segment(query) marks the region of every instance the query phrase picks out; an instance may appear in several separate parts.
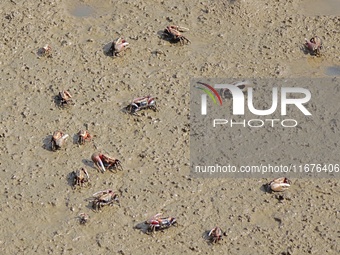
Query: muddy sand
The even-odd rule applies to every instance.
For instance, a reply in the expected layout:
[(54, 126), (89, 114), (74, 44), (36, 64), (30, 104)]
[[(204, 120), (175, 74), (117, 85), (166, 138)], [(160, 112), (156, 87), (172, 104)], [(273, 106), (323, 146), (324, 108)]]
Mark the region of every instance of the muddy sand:
[[(339, 198), (340, 188), (338, 179), (305, 178), (293, 179), (288, 198), (280, 202), (277, 194), (265, 193), (261, 188), (268, 178), (229, 178), (207, 179), (190, 177), (189, 160), (189, 91), (190, 79), (197, 77), (274, 78), (339, 76), (339, 56), (340, 7), (335, 1), (329, 13), (300, 0), (282, 1), (128, 1), (31, 1), (11, 0), (0, 3), (2, 34), (0, 40), (1, 88), (1, 121), (0, 130), (1, 152), (1, 223), (0, 246), (1, 254), (233, 254), (339, 254)], [(135, 228), (158, 211), (177, 218), (178, 226), (150, 236)], [(159, 112), (146, 111), (139, 117), (126, 114), (121, 110), (135, 97), (149, 94), (157, 97)], [(88, 198), (94, 193), (110, 187), (120, 195), (121, 206), (106, 207), (100, 212), (93, 212)], [(91, 156), (96, 150), (121, 159), (124, 171), (99, 173), (93, 166)], [(160, 39), (160, 33), (170, 23), (190, 28), (185, 34), (192, 44), (182, 46)], [(84, 166), (89, 171), (91, 186), (73, 190), (69, 173)], [(321, 57), (315, 57), (303, 51), (304, 39), (317, 34), (325, 42)], [(111, 42), (121, 36), (125, 37), (132, 47), (120, 57), (114, 58), (106, 55)], [(70, 135), (67, 144), (61, 151), (51, 152), (49, 143), (52, 132), (59, 129)], [(219, 245), (211, 245), (201, 236), (217, 224), (227, 233)], [(55, 103), (55, 97), (61, 89), (69, 89), (76, 104), (67, 109), (59, 109)], [(80, 147), (75, 144), (77, 131), (86, 128), (95, 136), (92, 142)], [(36, 52), (46, 44), (52, 45), (52, 58), (40, 58)], [(85, 225), (79, 225), (79, 213), (87, 213), (91, 220)]]

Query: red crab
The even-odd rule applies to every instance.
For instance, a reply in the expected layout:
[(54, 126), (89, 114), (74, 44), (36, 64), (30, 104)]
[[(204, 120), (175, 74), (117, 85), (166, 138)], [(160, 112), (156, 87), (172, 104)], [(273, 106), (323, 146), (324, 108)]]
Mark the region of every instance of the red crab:
[(113, 158), (107, 156), (101, 153), (94, 153), (91, 157), (92, 160), (98, 169), (99, 169), (103, 172), (107, 171), (105, 170), (107, 169), (116, 168), (120, 170), (123, 170), (120, 160)]
[(215, 227), (208, 233), (208, 237), (209, 237), (212, 243), (216, 243), (221, 240), (222, 240), (222, 230), (217, 226)]
[(150, 232), (154, 232), (160, 230), (166, 229), (177, 224), (176, 218), (170, 217), (159, 217), (163, 214), (159, 213), (158, 213), (144, 223), (148, 225), (148, 227), (147, 231)]
[(78, 133), (78, 144), (80, 145), (84, 145), (85, 143), (86, 142), (91, 141), (92, 137), (90, 133), (86, 130), (80, 130)]
[(167, 26), (163, 33), (163, 36), (169, 40), (170, 42), (175, 43), (180, 42), (181, 45), (183, 45), (186, 43), (190, 43), (191, 41), (181, 34), (181, 32), (188, 31), (189, 29), (182, 27), (171, 25), (169, 26)]
[(319, 56), (321, 55), (320, 51), (322, 48), (322, 40), (318, 36), (314, 36), (308, 41), (305, 37), (305, 47), (313, 53), (314, 55)]

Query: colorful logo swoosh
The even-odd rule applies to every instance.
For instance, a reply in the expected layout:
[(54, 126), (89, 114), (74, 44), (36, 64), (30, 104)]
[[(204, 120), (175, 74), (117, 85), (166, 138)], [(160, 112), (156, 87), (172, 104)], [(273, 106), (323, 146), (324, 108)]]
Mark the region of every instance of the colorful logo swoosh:
[[(203, 85), (208, 88), (195, 87), (198, 89), (201, 89), (202, 90), (212, 99), (215, 104), (217, 104), (216, 98), (218, 99), (221, 106), (222, 106), (222, 101), (221, 97), (215, 89), (210, 85), (205, 83), (199, 82), (196, 83)], [(215, 97), (212, 93), (212, 91), (215, 95)]]

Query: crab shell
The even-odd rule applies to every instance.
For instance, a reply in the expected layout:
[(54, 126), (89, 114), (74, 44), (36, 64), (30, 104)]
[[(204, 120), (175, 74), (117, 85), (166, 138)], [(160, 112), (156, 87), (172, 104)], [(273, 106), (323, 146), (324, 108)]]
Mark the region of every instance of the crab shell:
[(92, 137), (90, 134), (87, 130), (80, 130), (78, 133), (79, 138), (78, 141), (79, 144), (83, 144), (87, 141), (89, 141), (93, 138)]
[(131, 103), (131, 104), (126, 107), (127, 111), (128, 111), (132, 114), (136, 114), (137, 111), (148, 108), (152, 109), (155, 111), (157, 111), (156, 102), (154, 97), (150, 96), (146, 96), (142, 97), (134, 98)]
[(116, 200), (119, 201), (117, 195), (112, 192), (110, 193), (108, 193), (104, 194), (98, 198), (99, 201), (104, 203), (108, 203), (112, 201), (112, 200)]
[(211, 236), (211, 241), (215, 243), (220, 240), (222, 239), (222, 230), (217, 226), (211, 230), (208, 235), (210, 238)]
[(160, 219), (160, 217), (162, 214), (163, 213), (159, 213), (155, 215), (149, 219), (145, 221), (145, 224), (155, 224), (159, 223)]
[(61, 148), (66, 140), (66, 139), (69, 135), (68, 134), (64, 134), (64, 133), (60, 131), (56, 131), (53, 133), (52, 140), (52, 145), (54, 148), (53, 144), (53, 142), (56, 148)]
[(124, 39), (123, 38), (119, 38), (114, 44), (114, 48), (116, 53), (118, 53), (126, 49), (127, 48), (128, 48), (129, 43)]
[(166, 217), (168, 218), (161, 218), (161, 225), (163, 228), (167, 228), (176, 224), (177, 224), (177, 222), (176, 218), (170, 217)]
[(75, 175), (75, 183), (76, 185), (78, 181), (80, 183), (87, 182), (89, 179), (89, 175), (86, 169), (85, 168), (81, 168), (81, 169), (76, 170)]
[(269, 183), (269, 186), (271, 190), (277, 192), (281, 192), (287, 190), (290, 186), (291, 181), (284, 177), (282, 177), (280, 178), (275, 179)]
[(71, 94), (66, 90), (64, 90), (60, 92), (59, 93), (60, 98), (66, 101), (72, 98)]
[(42, 49), (43, 50), (43, 54), (49, 54), (50, 53), (52, 49), (50, 45), (46, 44)]
[(171, 26), (167, 26), (165, 30), (170, 33), (177, 36), (179, 36), (182, 34), (179, 32), (185, 32), (190, 30), (187, 28), (174, 25), (169, 25)]
[(119, 206), (119, 199), (118, 195), (114, 193), (111, 189), (109, 189), (105, 191), (101, 191), (97, 192), (93, 195), (95, 199), (93, 201), (93, 208), (97, 208), (98, 209), (103, 206), (106, 205), (110, 205), (114, 203), (115, 202), (117, 202)]
[(55, 141), (59, 139), (64, 135), (62, 131), (55, 131), (52, 136), (52, 139)]
[(139, 104), (145, 101), (147, 102), (147, 105), (151, 105), (155, 103), (155, 98), (150, 96), (143, 96), (145, 97), (141, 97), (133, 99), (133, 103), (138, 104)]
[(108, 190), (99, 191), (93, 194), (92, 196), (96, 198), (98, 198), (102, 196), (103, 195), (113, 193), (113, 190), (111, 189), (106, 189)]
[(322, 39), (317, 36), (315, 36), (308, 40), (305, 37), (305, 47), (307, 48), (315, 54), (318, 55), (320, 54), (320, 50), (322, 47)]
[(311, 38), (310, 41), (312, 43), (313, 43), (318, 47), (322, 47), (322, 42), (321, 38), (317, 37), (319, 36), (315, 36)]

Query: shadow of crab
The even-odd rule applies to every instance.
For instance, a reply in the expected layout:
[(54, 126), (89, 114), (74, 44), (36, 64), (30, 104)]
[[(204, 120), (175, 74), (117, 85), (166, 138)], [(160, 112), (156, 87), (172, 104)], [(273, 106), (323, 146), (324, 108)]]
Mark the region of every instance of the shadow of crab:
[(82, 159), (82, 162), (85, 166), (95, 169), (97, 172), (98, 170), (95, 165), (93, 161), (91, 160), (86, 159)]
[(54, 103), (56, 107), (61, 108), (62, 106), (61, 100), (59, 96), (60, 95), (56, 95), (52, 97)]
[(93, 208), (93, 204), (94, 198), (92, 197), (88, 197), (90, 198), (86, 198), (85, 201), (89, 203), (86, 205), (86, 208), (91, 210), (95, 212), (99, 212), (102, 210), (96, 210)]
[(148, 224), (144, 223), (146, 222), (141, 222), (134, 226), (134, 229), (138, 229), (139, 230), (143, 233), (145, 234), (149, 234), (150, 233)]
[(63, 102), (63, 101), (60, 97), (59, 95), (55, 95), (54, 97), (53, 95), (53, 100), (56, 107), (60, 109), (66, 109), (70, 107), (70, 106), (75, 104), (73, 100), (70, 100), (66, 102)]
[(158, 31), (157, 34), (158, 34), (160, 39), (168, 42), (171, 44), (177, 45), (176, 44), (180, 45), (180, 42), (176, 40), (172, 40), (170, 36), (167, 36), (164, 32), (164, 30), (160, 30), (162, 31)]
[(168, 35), (163, 31), (165, 30), (159, 30), (157, 33), (157, 34), (159, 37), (159, 39), (169, 42), (171, 44), (177, 44), (178, 42), (179, 41), (173, 40), (171, 40), (170, 36), (166, 36)]
[(75, 144), (79, 145), (78, 140), (79, 142), (79, 136), (77, 132), (76, 134), (74, 134), (72, 138), (73, 142), (73, 144)]
[(120, 110), (121, 112), (127, 114), (131, 114), (130, 105), (129, 105), (122, 107)]
[(315, 55), (315, 53), (311, 51), (304, 45), (302, 46), (300, 46), (300, 51), (304, 53), (306, 55), (316, 56)]
[(163, 30), (159, 30), (157, 33), (157, 34), (161, 40), (162, 38), (163, 40), (164, 34), (164, 28)]
[(75, 176), (74, 172), (73, 171), (71, 172), (66, 176), (67, 182), (70, 187), (75, 188), (74, 182)]
[(53, 151), (52, 148), (51, 142), (52, 138), (52, 135), (49, 135), (43, 139), (43, 143), (42, 148), (43, 148), (49, 151)]
[(113, 57), (113, 52), (111, 50), (112, 42), (108, 42), (110, 43), (105, 44), (102, 49), (103, 51), (103, 53), (104, 55), (109, 57)]
[(272, 191), (270, 187), (269, 183), (264, 183), (266, 184), (263, 184), (260, 188), (261, 191), (265, 193), (272, 193)]
[(211, 239), (209, 235), (210, 231), (211, 230), (207, 230), (203, 232), (202, 237), (206, 242), (211, 243)]

